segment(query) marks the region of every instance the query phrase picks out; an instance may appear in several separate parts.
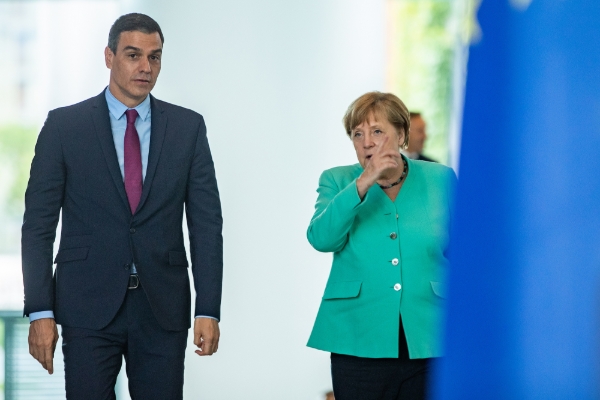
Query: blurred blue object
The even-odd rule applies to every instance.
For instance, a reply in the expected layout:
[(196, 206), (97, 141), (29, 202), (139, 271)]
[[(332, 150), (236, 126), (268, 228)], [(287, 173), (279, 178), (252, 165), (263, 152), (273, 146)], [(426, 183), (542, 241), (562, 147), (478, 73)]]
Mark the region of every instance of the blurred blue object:
[(578, 399), (599, 399), (600, 311), (600, 0), (533, 0), (527, 8), (514, 6), (527, 1), (483, 0), (478, 15), (483, 37), (471, 47), (469, 58), (456, 215), (450, 254), (452, 265), (449, 280), (448, 312), (445, 336), (446, 356), (436, 364), (432, 389), (434, 399)]

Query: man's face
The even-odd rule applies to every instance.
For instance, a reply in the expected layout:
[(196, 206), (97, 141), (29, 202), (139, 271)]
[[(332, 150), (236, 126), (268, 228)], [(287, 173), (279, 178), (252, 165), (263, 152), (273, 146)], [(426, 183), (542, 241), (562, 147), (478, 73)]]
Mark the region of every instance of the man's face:
[(112, 94), (125, 105), (132, 108), (140, 104), (147, 96), (154, 87), (161, 68), (162, 43), (158, 32), (148, 34), (138, 31), (128, 31), (120, 33), (116, 55), (106, 46), (105, 53), (106, 66), (111, 70), (109, 88)]
[(417, 116), (410, 119), (410, 128), (409, 143), (407, 151), (411, 153), (422, 153), (425, 141), (427, 137), (426, 132), (426, 122), (419, 116)]

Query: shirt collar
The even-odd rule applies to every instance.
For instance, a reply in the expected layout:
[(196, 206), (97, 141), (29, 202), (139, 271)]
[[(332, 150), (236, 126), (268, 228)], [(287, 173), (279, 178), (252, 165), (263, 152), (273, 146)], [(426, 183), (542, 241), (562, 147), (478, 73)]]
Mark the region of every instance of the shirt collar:
[[(109, 111), (114, 118), (118, 120), (123, 117), (125, 111), (129, 109), (129, 108), (118, 100), (110, 91), (108, 86), (105, 91), (105, 95)], [(145, 121), (150, 115), (150, 94), (139, 105), (134, 108), (137, 111), (140, 118)]]

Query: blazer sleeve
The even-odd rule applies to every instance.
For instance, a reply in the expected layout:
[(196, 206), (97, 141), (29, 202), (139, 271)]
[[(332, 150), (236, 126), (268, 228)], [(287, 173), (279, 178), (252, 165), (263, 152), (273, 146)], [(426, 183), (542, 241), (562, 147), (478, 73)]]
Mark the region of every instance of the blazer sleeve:
[(198, 130), (196, 144), (186, 192), (186, 215), (189, 233), (193, 277), (196, 294), (195, 307), (195, 315), (209, 316), (220, 320), (220, 310), (222, 289), (223, 263), (222, 213), (214, 166), (206, 134), (206, 127), (203, 119), (201, 119)]
[(317, 250), (323, 252), (336, 252), (341, 250), (345, 245), (348, 239), (348, 234), (356, 216), (360, 209), (365, 203), (368, 193), (362, 201), (359, 197), (355, 179), (344, 187), (339, 187), (331, 170), (326, 170), (321, 176), (319, 181), (318, 196), (315, 208), (315, 212), (312, 218), (307, 231), (307, 238), (311, 245)]
[(52, 257), (57, 225), (63, 201), (67, 173), (64, 162), (58, 127), (54, 113), (50, 112), (46, 121), (38, 137), (25, 196), (25, 210), (22, 228), (22, 266), (25, 296), (24, 315), (28, 315), (33, 312), (54, 310), (54, 283), (52, 275)]

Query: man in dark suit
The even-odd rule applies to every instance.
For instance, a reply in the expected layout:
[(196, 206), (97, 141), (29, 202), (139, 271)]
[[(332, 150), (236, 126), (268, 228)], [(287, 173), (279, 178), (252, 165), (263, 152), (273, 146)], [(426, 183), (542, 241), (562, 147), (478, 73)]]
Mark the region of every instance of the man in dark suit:
[[(25, 295), (24, 313), (31, 319), (29, 338), (30, 352), (49, 373), (53, 372), (53, 355), (58, 336), (56, 325), (61, 323), (67, 398), (72, 399), (115, 399), (114, 386), (124, 356), (131, 397), (146, 399), (182, 399), (184, 355), (190, 323), (191, 296), (182, 228), (182, 220), (185, 206), (190, 241), (191, 264), (196, 294), (195, 302), (194, 343), (198, 346), (197, 355), (211, 355), (218, 349), (222, 274), (222, 221), (219, 195), (203, 117), (197, 113), (156, 99), (150, 94), (160, 71), (164, 38), (158, 24), (150, 17), (140, 14), (128, 14), (119, 18), (111, 28), (105, 54), (106, 65), (111, 70), (109, 86), (100, 95), (77, 104), (51, 111), (38, 138), (25, 198), (26, 208), (22, 230), (22, 255)], [(57, 266), (53, 277), (52, 257), (56, 228), (62, 210), (62, 227), (59, 251), (54, 261)]]
[(426, 131), (426, 124), (420, 112), (410, 112), (410, 125), (409, 144), (407, 149), (402, 151), (403, 154), (412, 159), (433, 162), (438, 162), (422, 154), (422, 153), (427, 136)]

